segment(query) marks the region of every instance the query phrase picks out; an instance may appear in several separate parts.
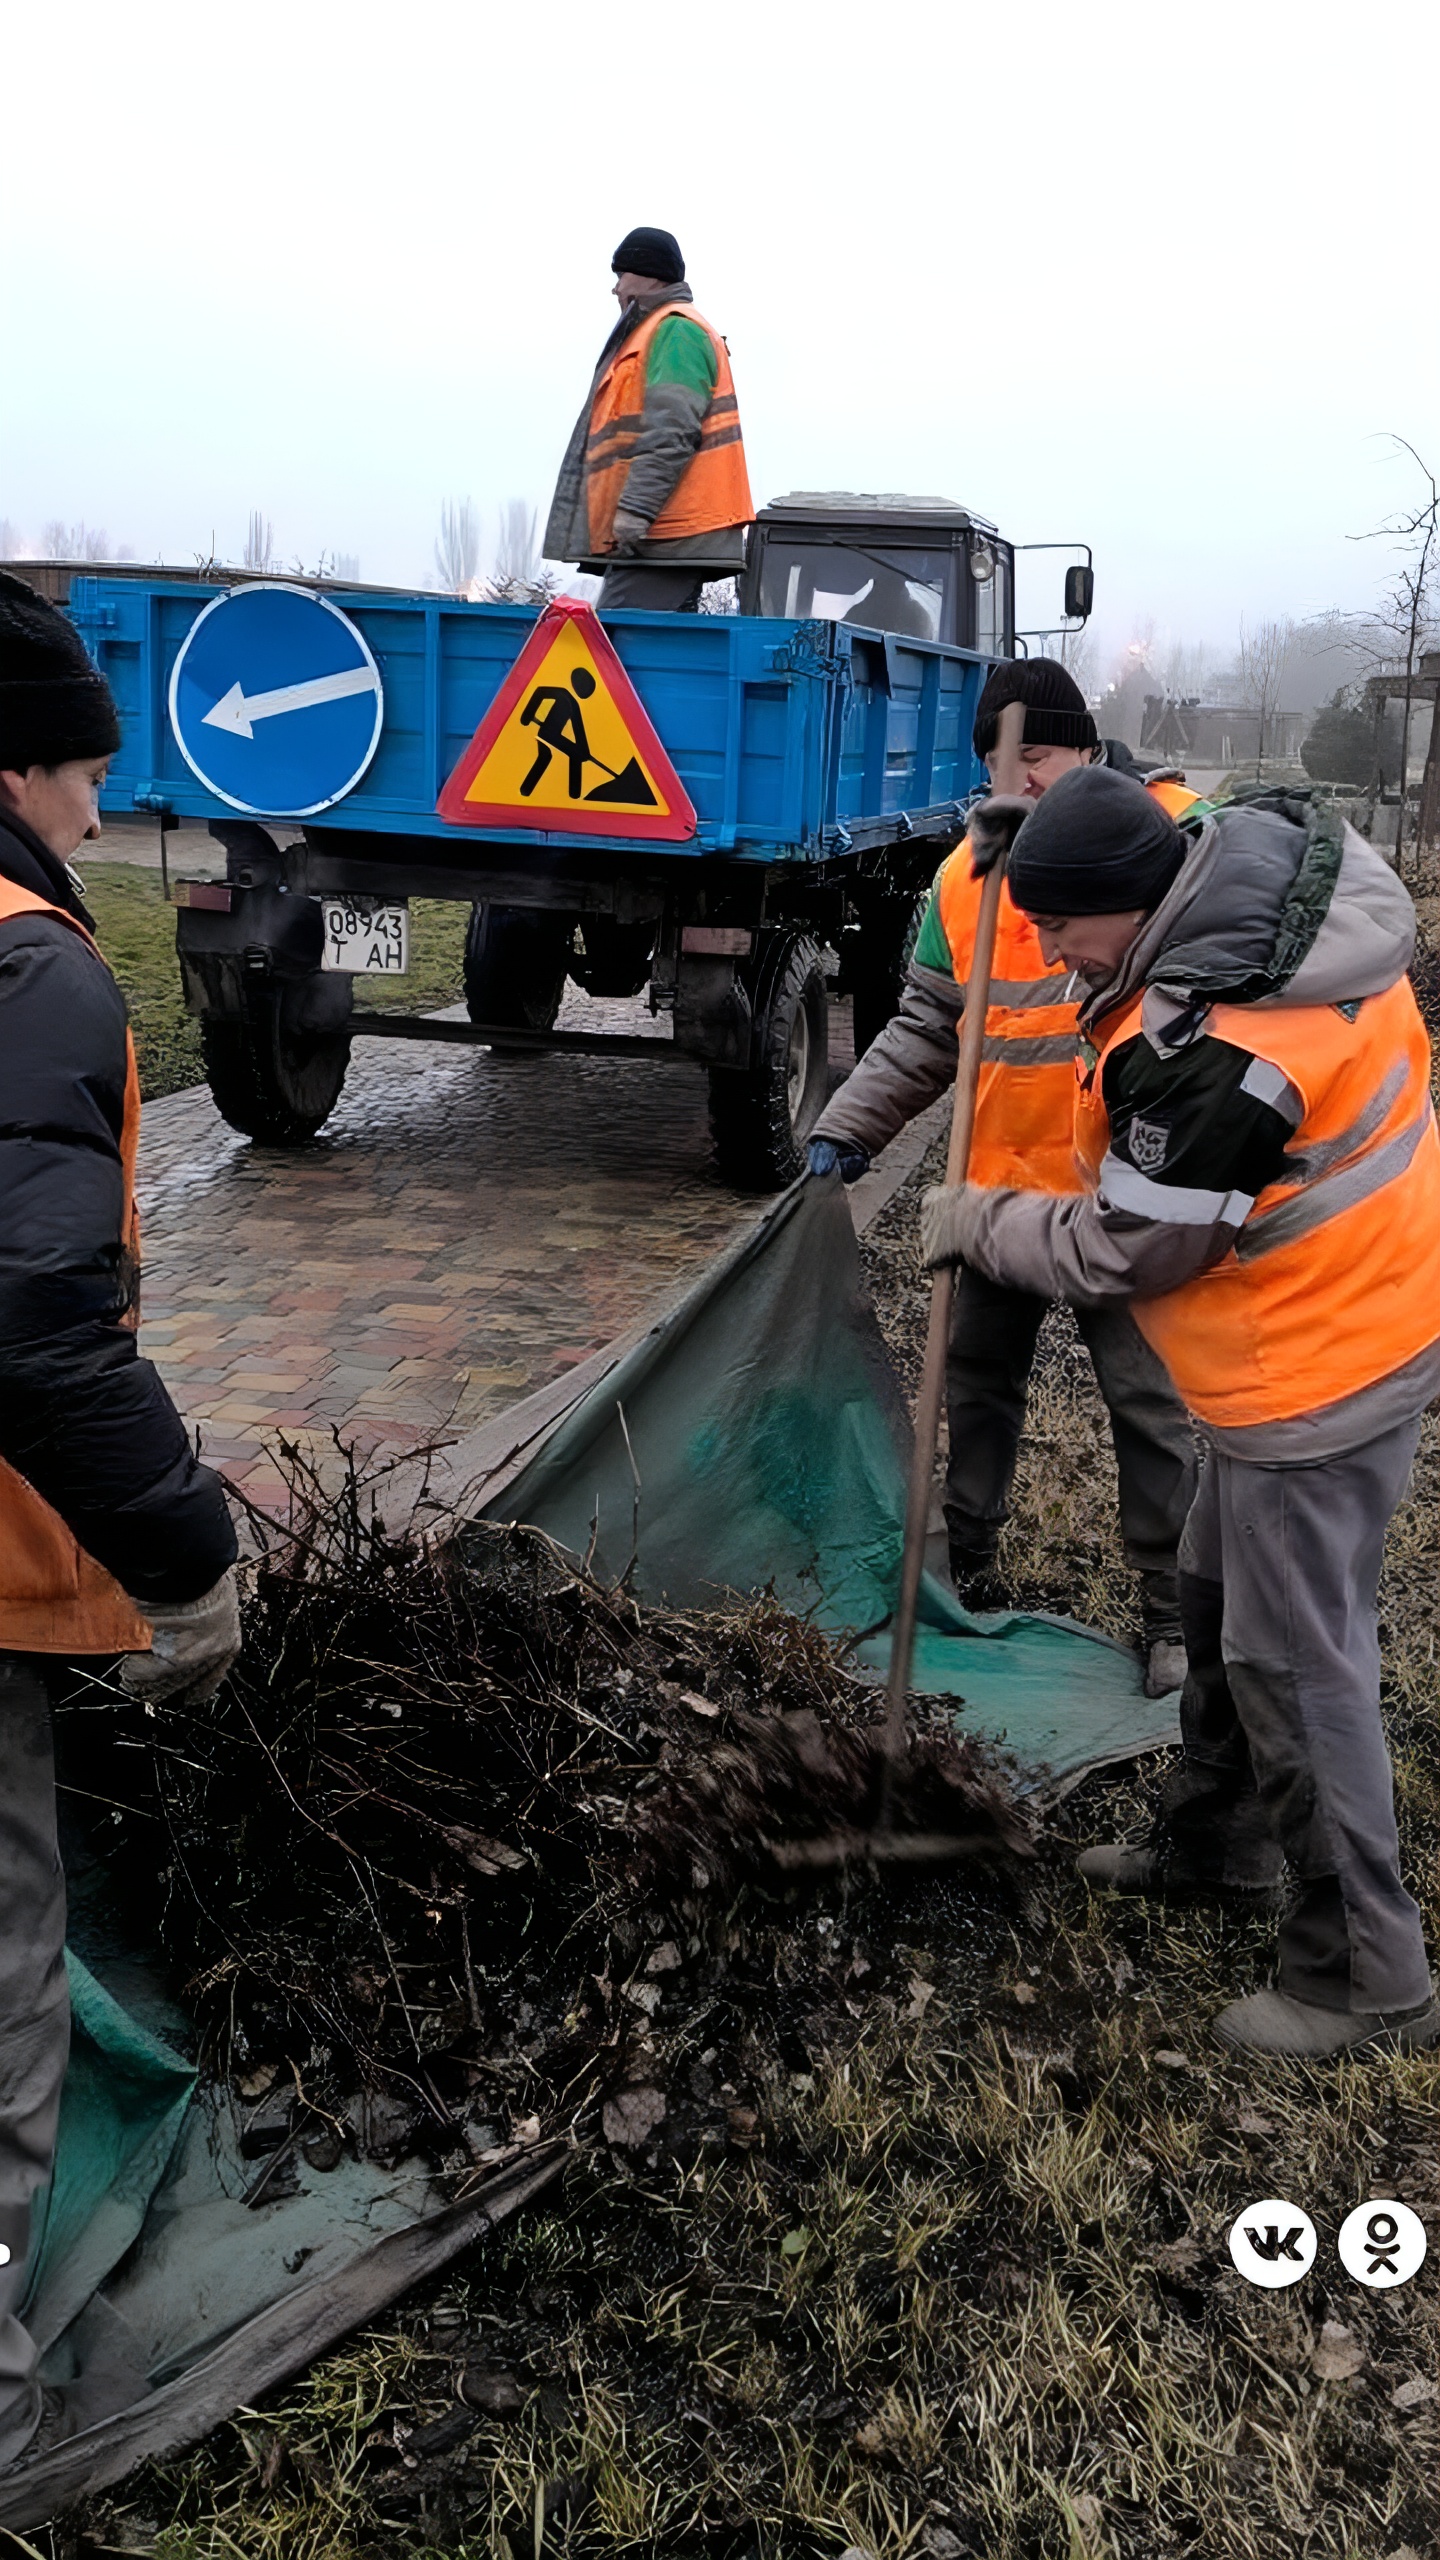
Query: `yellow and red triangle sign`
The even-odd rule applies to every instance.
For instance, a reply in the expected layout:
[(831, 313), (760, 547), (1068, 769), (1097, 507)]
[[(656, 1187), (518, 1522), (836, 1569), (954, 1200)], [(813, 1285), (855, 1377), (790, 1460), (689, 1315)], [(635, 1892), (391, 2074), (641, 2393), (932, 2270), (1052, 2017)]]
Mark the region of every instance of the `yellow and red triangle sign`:
[(440, 794), (436, 812), (450, 824), (677, 841), (692, 839), (698, 829), (694, 808), (599, 619), (588, 604), (558, 598), (546, 607)]

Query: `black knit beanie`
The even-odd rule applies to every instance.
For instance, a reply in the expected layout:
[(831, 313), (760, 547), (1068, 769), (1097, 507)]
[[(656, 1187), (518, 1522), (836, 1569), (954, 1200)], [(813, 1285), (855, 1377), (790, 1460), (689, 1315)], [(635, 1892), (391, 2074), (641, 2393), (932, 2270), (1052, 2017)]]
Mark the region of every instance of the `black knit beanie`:
[(627, 272), (672, 284), (682, 282), (685, 276), (684, 260), (675, 236), (662, 228), (638, 227), (629, 232), (617, 247), (612, 259), (612, 270), (617, 274)]
[(112, 755), (121, 743), (114, 699), (70, 621), (29, 584), (8, 571), (0, 570), (0, 770), (24, 772), (34, 765), (52, 768), (67, 761)]
[(978, 701), (973, 733), (974, 752), (982, 760), (987, 760), (997, 741), (1000, 709), (1018, 700), (1027, 706), (1022, 743), (1029, 745), (1054, 745), (1082, 749), (1096, 746), (1098, 734), (1079, 687), (1066, 669), (1054, 660), (1038, 659), (1001, 661), (991, 669)]
[(1142, 784), (1101, 764), (1068, 772), (1046, 791), (1017, 834), (1010, 860), (1009, 885), (1014, 902), (1031, 915), (1064, 917), (1154, 910), (1180, 871), (1187, 848), (1185, 836)]

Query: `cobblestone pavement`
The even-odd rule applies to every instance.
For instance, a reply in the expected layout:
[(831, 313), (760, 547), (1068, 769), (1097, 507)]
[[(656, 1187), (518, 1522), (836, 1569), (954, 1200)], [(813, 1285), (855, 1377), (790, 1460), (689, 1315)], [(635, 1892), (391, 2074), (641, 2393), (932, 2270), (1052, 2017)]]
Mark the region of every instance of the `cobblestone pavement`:
[[(141, 1348), (155, 1361), (208, 1457), (255, 1500), (270, 1505), (282, 1489), (268, 1442), (279, 1432), (323, 1454), (337, 1428), (364, 1454), (397, 1453), (476, 1427), (598, 1350), (691, 1277), (766, 1204), (723, 1187), (709, 1166), (704, 1073), (695, 1069), (365, 1040), (356, 1044), (342, 1102), (316, 1142), (297, 1151), (259, 1150), (224, 1126), (203, 1088), (146, 1107), (139, 1178), (145, 1263)], [(570, 990), (562, 1020), (568, 1028), (652, 1029), (644, 1003), (593, 1005)], [(836, 1069), (851, 1061), (847, 1006), (831, 1014)]]

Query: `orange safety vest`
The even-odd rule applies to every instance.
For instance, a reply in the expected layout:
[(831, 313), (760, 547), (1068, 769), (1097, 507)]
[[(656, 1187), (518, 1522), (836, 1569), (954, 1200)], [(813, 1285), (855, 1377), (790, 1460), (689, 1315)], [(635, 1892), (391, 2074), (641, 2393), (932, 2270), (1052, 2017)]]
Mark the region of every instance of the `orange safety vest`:
[[(1084, 1187), (1075, 1159), (1074, 1082), (1079, 1003), (1066, 994), (1070, 976), (1062, 963), (1045, 963), (1036, 927), (1014, 902), (1007, 883), (1002, 891), (968, 1175), (979, 1187), (1074, 1195)], [(966, 981), (972, 964), (982, 882), (972, 876), (967, 838), (941, 869), (938, 886), (939, 911), (957, 982)], [(1146, 786), (1176, 818), (1199, 796), (1176, 784)]]
[[(144, 1651), (150, 1647), (151, 1629), (123, 1589), (79, 1544), (59, 1516), (15, 1469), (0, 1459), (0, 1651), (76, 1655)], [(125, 1182), (127, 1250), (139, 1258), (134, 1189), (140, 1122), (140, 1097), (133, 1043), (127, 1030), (127, 1076), (120, 1147)], [(59, 908), (0, 876), (0, 923), (23, 913), (52, 913), (96, 950), (86, 929)]]
[[(1440, 1142), (1430, 1097), (1430, 1046), (1410, 985), (1405, 979), (1354, 1008), (1214, 1005), (1202, 1034), (1228, 1040), (1281, 1069), (1303, 1101), (1303, 1117), (1286, 1149), (1287, 1173), (1262, 1192), (1222, 1262), (1162, 1296), (1133, 1300), (1134, 1316), (1191, 1411), (1221, 1429), (1284, 1420), (1339, 1402), (1406, 1365), (1440, 1337)], [(1100, 1085), (1104, 1057), (1141, 1028), (1139, 1000), (1106, 1028), (1099, 1061), (1082, 1083), (1076, 1111), (1076, 1144), (1089, 1188), (1096, 1188), (1110, 1133)]]
[(612, 547), (614, 518), (634, 456), (643, 415), (649, 348), (660, 323), (679, 314), (706, 332), (716, 356), (719, 372), (703, 423), (700, 446), (649, 529), (649, 539), (682, 539), (752, 522), (755, 515), (728, 352), (722, 336), (687, 303), (670, 303), (650, 312), (618, 350), (593, 391), (584, 462), (590, 550), (602, 555)]

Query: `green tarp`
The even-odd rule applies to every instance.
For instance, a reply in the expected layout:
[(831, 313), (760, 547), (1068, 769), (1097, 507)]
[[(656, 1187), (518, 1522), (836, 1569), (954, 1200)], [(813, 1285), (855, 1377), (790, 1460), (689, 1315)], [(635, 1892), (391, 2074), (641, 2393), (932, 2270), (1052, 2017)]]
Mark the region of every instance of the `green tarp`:
[[(798, 1183), (574, 1409), (488, 1511), (539, 1526), (610, 1579), (631, 1571), (639, 1595), (683, 1607), (718, 1607), (727, 1594), (766, 1590), (856, 1645), (857, 1666), (883, 1679), (890, 1651), (884, 1629), (898, 1588), (910, 1436), (902, 1398), (861, 1278), (858, 1244), (841, 1184), (836, 1178)], [(975, 1618), (930, 1574), (924, 1578), (913, 1687), (952, 1699), (961, 1726), (1005, 1743), (1032, 1776), (1060, 1779), (1175, 1739), (1176, 1701), (1146, 1699), (1137, 1655), (1073, 1621), (1011, 1613)]]

